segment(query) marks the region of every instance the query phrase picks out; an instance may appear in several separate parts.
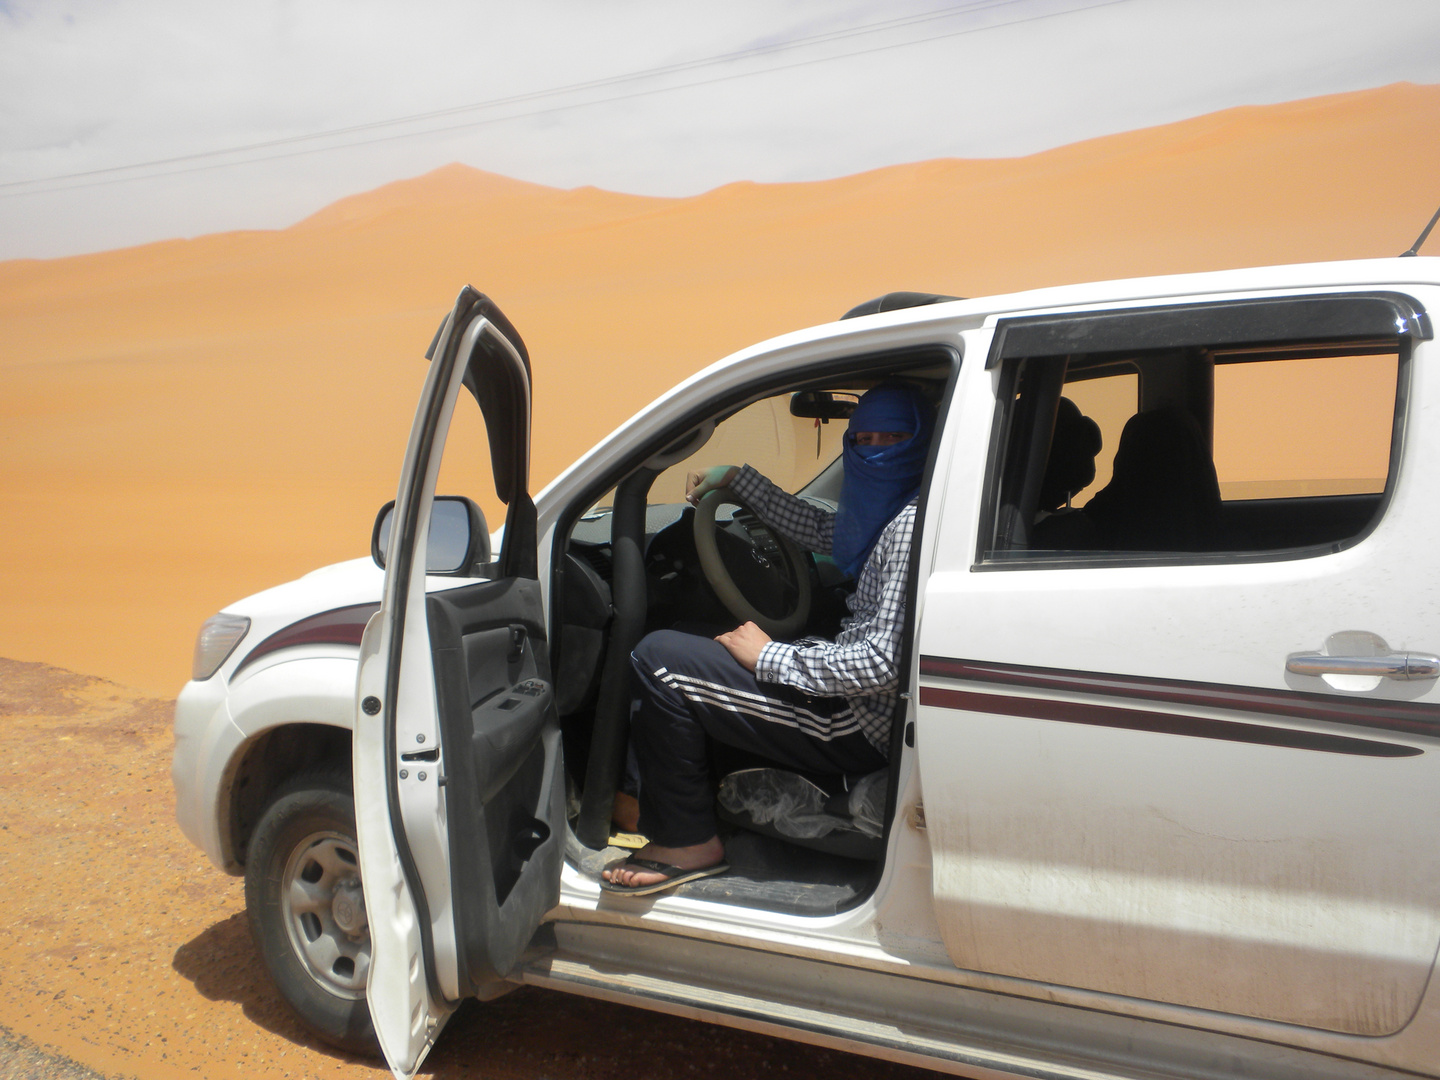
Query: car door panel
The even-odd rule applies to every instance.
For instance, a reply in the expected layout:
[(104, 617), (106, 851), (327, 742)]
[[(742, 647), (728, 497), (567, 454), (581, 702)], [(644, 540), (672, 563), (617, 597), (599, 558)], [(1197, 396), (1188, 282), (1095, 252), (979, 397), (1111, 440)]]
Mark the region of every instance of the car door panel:
[[(1356, 1035), (1383, 1036), (1404, 1028), (1425, 992), (1440, 941), (1440, 848), (1430, 807), (1440, 786), (1440, 695), (1435, 680), (1378, 680), (1363, 692), (1340, 692), (1320, 678), (1287, 673), (1287, 657), (1314, 650), (1337, 630), (1368, 630), (1400, 649), (1433, 652), (1440, 586), (1424, 538), (1434, 534), (1434, 494), (1417, 462), (1437, 459), (1440, 442), (1427, 431), (1406, 433), (1379, 522), (1337, 550), (1238, 557), (1136, 557), (1069, 566), (977, 564), (978, 519), (952, 516), (941, 525), (922, 605), (918, 743), (936, 909), (947, 951), (958, 967)], [(984, 505), (978, 472), (956, 472), (945, 506)], [(1415, 361), (1399, 399), (1429, 400), (1428, 373)], [(966, 393), (995, 395), (1000, 385), (971, 375)]]
[(564, 835), (551, 824), (564, 821), (564, 793), (553, 691), (549, 679), (538, 582), (505, 579), (430, 595), (428, 605), (438, 702), (447, 753), (449, 830), (461, 991), (464, 996), (482, 996), (513, 967), (534, 933), (533, 911), (549, 911), (558, 901)]
[[(372, 964), (366, 995), (385, 1056), (396, 1076), (413, 1076), (460, 997), (492, 995), (558, 894), (563, 788), (558, 726), (545, 660), (543, 616), (536, 567), (534, 507), (527, 492), (530, 407), (528, 359), (516, 333), (491, 301), (466, 287), (431, 348), (432, 363), (412, 428), (394, 511), (382, 605), (362, 640), (354, 747), (355, 786), (361, 862), (372, 917)], [(427, 597), (425, 567), (430, 512), (447, 432), (463, 386), (480, 404), (489, 438), (496, 493), (508, 507), (501, 558), (484, 569), (497, 577)], [(523, 707), (500, 708), (524, 683)]]
[[(1423, 994), (1440, 932), (1432, 858), (1414, 811), (1436, 784), (1434, 757), (1405, 742), (1335, 735), (1338, 724), (1299, 725), (1262, 714), (1203, 709), (1118, 708), (1103, 696), (969, 692), (947, 702), (940, 677), (921, 690), (924, 757), (951, 763), (947, 782), (962, 798), (926, 801), (927, 826), (934, 851), (937, 911), (949, 954), (962, 967), (1142, 998), (1363, 1034), (1385, 1034), (1403, 1027)], [(1205, 724), (1229, 727), (1232, 738), (1218, 738)]]
[[(433, 969), (427, 965), (422, 928), (428, 916), (419, 912), (391, 828), (392, 809), (385, 797), (388, 762), (386, 730), (377, 711), (368, 723), (357, 722), (354, 736), (353, 763), (356, 817), (360, 862), (372, 948), (366, 995), (381, 1051), (397, 1075), (413, 1075), (449, 1014), (440, 991), (431, 985)], [(369, 622), (360, 647), (357, 695), (362, 702), (379, 701), (389, 690), (386, 667), (381, 661), (388, 630), (379, 612)]]

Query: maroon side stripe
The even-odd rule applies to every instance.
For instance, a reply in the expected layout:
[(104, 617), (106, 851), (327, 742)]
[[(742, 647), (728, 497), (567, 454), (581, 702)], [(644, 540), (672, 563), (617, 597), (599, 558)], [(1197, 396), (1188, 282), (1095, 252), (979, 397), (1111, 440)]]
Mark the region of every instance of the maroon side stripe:
[(1241, 711), (1367, 727), (1378, 730), (1433, 737), (1440, 736), (1440, 705), (1361, 698), (1341, 698), (1312, 693), (1016, 665), (1010, 665), (922, 655), (920, 662), (920, 676), (960, 679), (1008, 686), (1096, 695), (1194, 707)]
[(1203, 738), (1371, 757), (1411, 757), (1424, 753), (1416, 747), (1300, 730), (1142, 710), (1063, 701), (987, 694), (932, 687), (921, 687), (920, 704), (952, 709)]
[(299, 645), (324, 644), (359, 645), (366, 625), (371, 617), (381, 606), (375, 602), (334, 609), (295, 622), (275, 632), (255, 646), (236, 668), (231, 678), (259, 658), (279, 650)]

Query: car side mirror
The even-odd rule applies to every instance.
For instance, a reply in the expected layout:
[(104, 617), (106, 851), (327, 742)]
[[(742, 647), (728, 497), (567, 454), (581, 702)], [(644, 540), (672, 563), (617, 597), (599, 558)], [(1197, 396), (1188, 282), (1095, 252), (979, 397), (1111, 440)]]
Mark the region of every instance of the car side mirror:
[(792, 395), (790, 401), (790, 414), (796, 417), (820, 419), (824, 421), (835, 420), (848, 420), (858, 406), (858, 396), (853, 394), (838, 394), (828, 391), (801, 391)]
[[(426, 560), (426, 574), (462, 576), (477, 564), (489, 562), (491, 557), (490, 539), (483, 512), (472, 500), (459, 496), (436, 496), (432, 504)], [(388, 549), (395, 502), (391, 500), (380, 509), (372, 532), (371, 557), (381, 569), (385, 569), (385, 554)]]

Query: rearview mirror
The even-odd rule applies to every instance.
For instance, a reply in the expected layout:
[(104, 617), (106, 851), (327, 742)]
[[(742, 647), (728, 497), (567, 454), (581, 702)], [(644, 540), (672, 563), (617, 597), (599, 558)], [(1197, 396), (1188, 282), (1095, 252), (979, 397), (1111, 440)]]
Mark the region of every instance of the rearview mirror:
[(858, 395), (846, 393), (836, 393), (828, 391), (801, 391), (792, 395), (790, 402), (790, 411), (792, 416), (825, 420), (848, 420), (858, 405)]
[[(426, 574), (462, 576), (476, 564), (490, 561), (491, 555), (489, 534), (483, 513), (472, 500), (458, 496), (437, 496), (433, 501), (430, 520), (426, 562)], [(381, 508), (372, 531), (371, 556), (377, 565), (384, 570), (395, 504), (393, 499)]]

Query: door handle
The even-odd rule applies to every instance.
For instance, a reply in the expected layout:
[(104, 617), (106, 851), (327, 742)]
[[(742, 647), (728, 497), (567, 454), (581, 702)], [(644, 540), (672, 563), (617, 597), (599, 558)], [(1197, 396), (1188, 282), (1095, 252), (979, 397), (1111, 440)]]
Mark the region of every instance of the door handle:
[(1435, 678), (1440, 675), (1440, 657), (1432, 654), (1404, 652), (1378, 656), (1334, 656), (1316, 653), (1294, 654), (1287, 658), (1286, 670), (1295, 674), (1317, 676), (1328, 674), (1343, 675), (1372, 676), (1406, 680)]
[(1343, 631), (1329, 635), (1321, 651), (1291, 654), (1286, 660), (1286, 670), (1294, 674), (1310, 676), (1339, 676), (1383, 678), (1406, 680), (1433, 679), (1440, 675), (1440, 657), (1426, 653), (1393, 651), (1379, 635), (1366, 631)]

